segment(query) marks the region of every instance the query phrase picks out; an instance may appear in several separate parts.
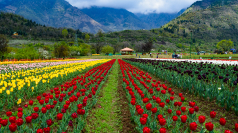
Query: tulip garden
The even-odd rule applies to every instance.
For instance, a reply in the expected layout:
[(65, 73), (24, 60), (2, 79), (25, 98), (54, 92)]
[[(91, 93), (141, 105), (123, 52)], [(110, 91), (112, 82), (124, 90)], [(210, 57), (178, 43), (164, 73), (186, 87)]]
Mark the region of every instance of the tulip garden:
[[(102, 96), (106, 93), (115, 93), (110, 90), (110, 85), (114, 88), (121, 88), (125, 95), (125, 99), (130, 118), (129, 122), (136, 128), (129, 131), (118, 130), (117, 132), (160, 133), (189, 133), (193, 132), (206, 133), (218, 133), (223, 132), (227, 133), (238, 132), (238, 121), (231, 123), (224, 117), (220, 117), (219, 112), (214, 110), (209, 112), (209, 115), (203, 115), (200, 108), (198, 101), (188, 100), (185, 94), (177, 92), (173, 86), (187, 91), (192, 95), (196, 96), (208, 101), (216, 101), (216, 106), (224, 107), (226, 111), (230, 111), (238, 115), (238, 107), (237, 66), (228, 65), (200, 64), (185, 62), (158, 61), (135, 59), (125, 59), (121, 60), (109, 59), (87, 59), (83, 60), (73, 60), (49, 62), (31, 62), (14, 64), (8, 63), (0, 65), (0, 133), (16, 132), (23, 133), (71, 133), (90, 132), (87, 128), (92, 122), (88, 119), (95, 119), (90, 113), (99, 111), (93, 111), (100, 100), (104, 100), (100, 106), (106, 110), (107, 103), (115, 102), (114, 98), (119, 95), (113, 94), (113, 97), (108, 96), (110, 101)], [(110, 113), (105, 112), (101, 117), (109, 118)], [(116, 116), (122, 115), (126, 107), (120, 109), (121, 113)], [(115, 80), (108, 79), (113, 73)], [(115, 125), (126, 126), (123, 122)], [(95, 127), (106, 126), (99, 123)], [(118, 79), (119, 84), (112, 84)], [(113, 130), (102, 132), (116, 132)], [(165, 81), (172, 85), (165, 84)], [(110, 117), (117, 120), (117, 117)], [(107, 92), (102, 90), (107, 88)], [(114, 104), (109, 104), (113, 108)], [(232, 126), (227, 126), (228, 122)], [(120, 102), (118, 106), (123, 105)], [(118, 112), (116, 108), (114, 113)], [(112, 66), (118, 65), (117, 68)], [(101, 121), (109, 121), (104, 119)], [(118, 69), (118, 71), (113, 70)]]

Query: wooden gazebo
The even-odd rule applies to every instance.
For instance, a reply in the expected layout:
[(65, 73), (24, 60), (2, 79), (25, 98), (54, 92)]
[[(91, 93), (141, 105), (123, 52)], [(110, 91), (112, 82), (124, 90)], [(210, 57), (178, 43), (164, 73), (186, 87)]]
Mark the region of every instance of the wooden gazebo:
[(127, 47), (125, 48), (120, 50), (122, 55), (132, 55), (132, 53), (134, 50)]

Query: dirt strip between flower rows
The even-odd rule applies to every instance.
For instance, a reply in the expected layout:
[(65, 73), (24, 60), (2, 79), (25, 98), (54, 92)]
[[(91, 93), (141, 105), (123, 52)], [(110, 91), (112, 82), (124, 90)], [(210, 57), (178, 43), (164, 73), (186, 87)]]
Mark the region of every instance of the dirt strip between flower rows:
[[(161, 84), (164, 84), (169, 87), (167, 88), (172, 88), (172, 90), (176, 93), (174, 94), (182, 93), (184, 98), (186, 98), (184, 103), (188, 103), (184, 105), (188, 110), (189, 107), (188, 102), (190, 101), (194, 101), (199, 108), (199, 110), (196, 114), (196, 115), (198, 119), (198, 116), (202, 115), (206, 117), (206, 122), (210, 121), (211, 122), (214, 124), (215, 133), (221, 133), (225, 131), (223, 130), (229, 130), (233, 132), (237, 132), (235, 130), (235, 123), (238, 123), (238, 116), (233, 112), (235, 111), (228, 111), (223, 107), (221, 107), (217, 105), (215, 100), (209, 101), (189, 93), (189, 91), (185, 91), (182, 89), (172, 85), (168, 81), (160, 79), (160, 78), (153, 74), (148, 72), (151, 76), (152, 78), (157, 80), (162, 81)], [(219, 124), (220, 117), (221, 118), (225, 118), (226, 120), (226, 124), (224, 127)], [(213, 111), (217, 112), (216, 113), (216, 117), (212, 120), (210, 116), (210, 112)], [(177, 101), (181, 101), (181, 99), (178, 95), (174, 95), (175, 99), (173, 100)], [(196, 133), (197, 132), (201, 130), (201, 127), (199, 123)], [(145, 72), (147, 72), (147, 71), (144, 70), (136, 66), (139, 70), (143, 70)], [(205, 126), (204, 125), (203, 123), (203, 129)]]
[(128, 102), (126, 98), (126, 95), (122, 87), (122, 77), (118, 75), (120, 75), (120, 73), (118, 61), (116, 61), (112, 68), (112, 70), (109, 75), (108, 79), (102, 88), (100, 92), (100, 94), (97, 99), (98, 99), (97, 103), (89, 113), (89, 115), (87, 118), (87, 123), (85, 129), (81, 132), (88, 133), (99, 133), (103, 132), (108, 133), (108, 132), (113, 133), (136, 133), (135, 129), (135, 125), (131, 120), (131, 115), (129, 109)]

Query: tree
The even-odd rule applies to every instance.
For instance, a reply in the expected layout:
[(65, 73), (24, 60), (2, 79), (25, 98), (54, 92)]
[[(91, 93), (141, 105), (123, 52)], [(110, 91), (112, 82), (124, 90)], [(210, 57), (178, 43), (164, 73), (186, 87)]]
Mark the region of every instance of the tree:
[(102, 48), (102, 52), (107, 54), (108, 56), (108, 54), (113, 52), (114, 50), (114, 48), (108, 45), (107, 45)]
[(85, 38), (86, 42), (88, 42), (90, 38), (91, 37), (87, 34), (86, 33)]
[(142, 46), (143, 52), (148, 52), (149, 54), (153, 46), (153, 41), (154, 40), (150, 39)]
[(69, 48), (69, 46), (65, 43), (67, 42), (60, 42), (59, 44), (55, 43), (54, 45), (54, 49), (53, 54), (54, 52), (55, 57), (59, 57), (59, 58), (68, 56), (70, 51)]
[(63, 34), (64, 38), (68, 35), (68, 30), (67, 29), (63, 29), (62, 32), (62, 36)]
[(228, 40), (223, 40), (219, 42), (218, 41), (216, 48), (217, 46), (217, 49), (223, 52), (229, 51), (230, 49), (234, 47), (233, 42), (234, 41)]
[(8, 43), (7, 45), (8, 41), (8, 40), (6, 36), (1, 34), (0, 35), (0, 56), (1, 56), (7, 51)]

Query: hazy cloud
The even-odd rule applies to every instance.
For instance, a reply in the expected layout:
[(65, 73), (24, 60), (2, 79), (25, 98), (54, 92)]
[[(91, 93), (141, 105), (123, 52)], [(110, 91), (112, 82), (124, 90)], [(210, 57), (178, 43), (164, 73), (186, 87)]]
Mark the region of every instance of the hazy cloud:
[(172, 13), (180, 11), (181, 9), (189, 7), (191, 4), (199, 0), (65, 0), (67, 1), (72, 5), (79, 8), (89, 8), (92, 6), (106, 7), (119, 8), (123, 8), (131, 12), (136, 13), (152, 13), (150, 12), (162, 13), (160, 12)]

